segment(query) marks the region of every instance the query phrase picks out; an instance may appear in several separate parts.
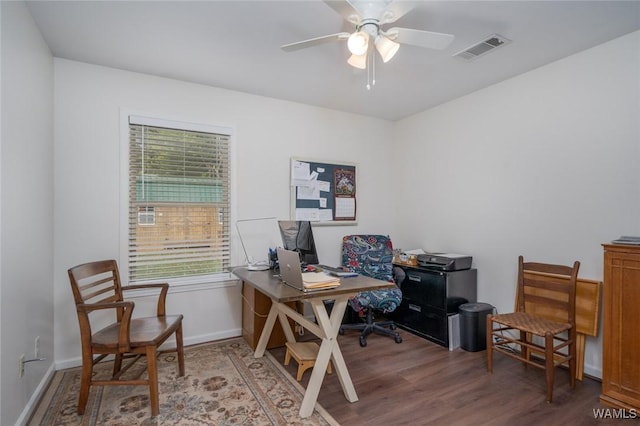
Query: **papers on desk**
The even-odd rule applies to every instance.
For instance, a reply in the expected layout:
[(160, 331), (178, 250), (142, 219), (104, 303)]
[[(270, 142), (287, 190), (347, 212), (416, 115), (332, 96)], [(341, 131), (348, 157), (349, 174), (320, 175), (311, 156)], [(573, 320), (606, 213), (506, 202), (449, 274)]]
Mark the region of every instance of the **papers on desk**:
[(621, 244), (636, 245), (640, 245), (640, 237), (636, 236), (621, 236), (621, 237), (617, 239), (612, 241), (613, 244)]
[(339, 286), (340, 282), (339, 278), (331, 276), (321, 272), (303, 272), (302, 276), (304, 287), (310, 289), (331, 288)]
[(413, 250), (409, 250), (402, 252), (408, 255), (413, 255), (426, 254), (426, 252), (422, 249), (411, 249)]

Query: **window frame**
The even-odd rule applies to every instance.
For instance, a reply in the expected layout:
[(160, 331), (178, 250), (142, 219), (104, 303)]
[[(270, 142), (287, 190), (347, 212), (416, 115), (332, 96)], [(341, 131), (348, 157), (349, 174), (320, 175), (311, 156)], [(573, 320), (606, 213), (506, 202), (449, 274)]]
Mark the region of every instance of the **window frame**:
[[(141, 113), (121, 108), (120, 115), (120, 192), (119, 223), (120, 236), (119, 249), (119, 268), (123, 277), (129, 277), (129, 225), (129, 136), (130, 132), (129, 123), (132, 116), (137, 120), (143, 120), (145, 125), (160, 127), (176, 128), (194, 131), (224, 134), (229, 136), (229, 223), (231, 264), (234, 259), (234, 241), (232, 224), (236, 222), (235, 157), (235, 129), (231, 126), (173, 118), (162, 117), (158, 114)], [(204, 289), (233, 286), (236, 282), (230, 272), (222, 272), (213, 274), (175, 278), (166, 278), (136, 281), (136, 285), (153, 282), (167, 282), (170, 286), (170, 292), (196, 291)], [(145, 296), (144, 291), (136, 292), (135, 296)]]
[[(156, 226), (156, 217), (155, 206), (148, 206), (146, 207), (139, 207), (137, 212), (138, 218), (137, 222), (139, 226)], [(145, 218), (147, 217), (152, 218), (152, 221), (148, 221), (147, 219), (141, 220), (141, 218)], [(141, 210), (144, 209), (144, 211)]]

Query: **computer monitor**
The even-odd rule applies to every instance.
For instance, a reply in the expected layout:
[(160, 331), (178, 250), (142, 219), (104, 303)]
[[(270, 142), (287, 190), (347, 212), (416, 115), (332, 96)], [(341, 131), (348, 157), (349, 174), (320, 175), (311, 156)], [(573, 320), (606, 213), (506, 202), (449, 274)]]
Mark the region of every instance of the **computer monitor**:
[(319, 262), (310, 221), (282, 221), (278, 221), (284, 249), (298, 251), (302, 264), (318, 264)]

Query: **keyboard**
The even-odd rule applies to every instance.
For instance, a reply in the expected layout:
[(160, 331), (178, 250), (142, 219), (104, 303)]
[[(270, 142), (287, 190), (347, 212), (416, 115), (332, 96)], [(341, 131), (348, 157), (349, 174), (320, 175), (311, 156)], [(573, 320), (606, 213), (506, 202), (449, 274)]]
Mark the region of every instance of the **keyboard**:
[(316, 267), (329, 272), (345, 272), (345, 270), (341, 267), (332, 267), (332, 266), (317, 264), (319, 265), (315, 265)]
[(314, 266), (332, 275), (342, 277), (346, 277), (357, 276), (358, 274), (354, 272), (348, 271), (341, 267), (334, 267), (326, 265), (322, 265), (320, 264)]

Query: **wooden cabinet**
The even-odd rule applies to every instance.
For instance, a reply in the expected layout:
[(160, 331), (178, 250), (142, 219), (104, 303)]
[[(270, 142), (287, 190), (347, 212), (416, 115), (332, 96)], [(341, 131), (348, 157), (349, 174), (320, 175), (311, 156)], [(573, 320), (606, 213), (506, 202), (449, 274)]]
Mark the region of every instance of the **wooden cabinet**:
[[(242, 293), (243, 304), (242, 313), (242, 335), (251, 348), (255, 350), (262, 331), (271, 307), (271, 299), (249, 285), (243, 284)], [(286, 341), (284, 333), (279, 320), (277, 318), (273, 330), (267, 345), (267, 349), (284, 346)], [(296, 303), (292, 301), (289, 305), (296, 310)], [(290, 324), (293, 330), (293, 322), (289, 320)]]
[(604, 244), (603, 332), (603, 352), (602, 393), (599, 400), (604, 404), (625, 409), (640, 409), (640, 334), (639, 330), (640, 318), (640, 246)]

